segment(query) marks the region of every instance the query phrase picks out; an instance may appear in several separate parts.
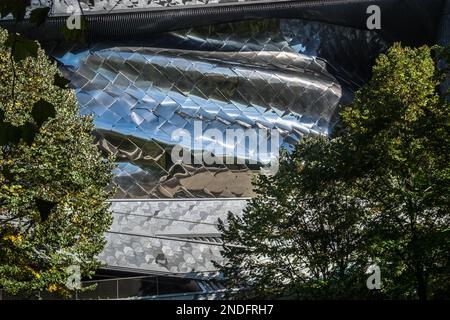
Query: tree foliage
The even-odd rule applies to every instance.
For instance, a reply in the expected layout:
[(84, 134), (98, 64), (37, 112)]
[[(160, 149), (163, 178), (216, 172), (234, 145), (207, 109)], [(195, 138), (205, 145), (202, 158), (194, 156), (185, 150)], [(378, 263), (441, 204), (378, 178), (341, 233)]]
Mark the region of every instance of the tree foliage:
[[(345, 298), (448, 298), (450, 291), (450, 104), (439, 93), (439, 84), (444, 79), (435, 64), (445, 51), (440, 49), (433, 51), (427, 47), (412, 49), (395, 44), (388, 52), (377, 59), (370, 82), (357, 93), (353, 104), (341, 110), (341, 123), (331, 138), (308, 138), (299, 143), (293, 152), (282, 157), (278, 174), (273, 177), (260, 177), (256, 182), (257, 197), (251, 200), (242, 218), (230, 215), (227, 226), (221, 221), (221, 228), (224, 232), (224, 255), (228, 262), (221, 267), (230, 287), (243, 289), (240, 294), (249, 297)], [(381, 268), (382, 289), (370, 291), (366, 287), (367, 267), (374, 264)]]
[(111, 224), (111, 217), (106, 200), (112, 195), (105, 189), (111, 179), (112, 161), (103, 159), (93, 142), (92, 132), (93, 128), (92, 118), (79, 116), (76, 98), (73, 92), (65, 87), (55, 63), (49, 61), (44, 51), (38, 47), (35, 57), (27, 57), (16, 62), (7, 43), (9, 37), (6, 31), (0, 30), (0, 225), (0, 285), (10, 293), (30, 293), (44, 290), (64, 294), (69, 294), (66, 284), (69, 275), (66, 271), (68, 266), (77, 265), (81, 267), (82, 275), (89, 277), (100, 264), (96, 258), (105, 245), (104, 234)]

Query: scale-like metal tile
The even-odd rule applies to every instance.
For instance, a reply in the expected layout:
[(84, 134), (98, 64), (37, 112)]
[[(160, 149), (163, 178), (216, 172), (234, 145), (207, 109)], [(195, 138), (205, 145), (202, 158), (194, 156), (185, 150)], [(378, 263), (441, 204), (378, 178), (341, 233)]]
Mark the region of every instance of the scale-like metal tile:
[(210, 272), (216, 270), (212, 261), (222, 262), (222, 258), (220, 254), (221, 246), (220, 234), (217, 228), (218, 218), (226, 218), (228, 212), (240, 215), (246, 204), (246, 199), (206, 200), (185, 199), (182, 201), (176, 200), (113, 202), (111, 208), (114, 218), (113, 224), (106, 236), (108, 243), (99, 258), (110, 267), (144, 270), (150, 272), (175, 273), (189, 273)]
[[(259, 165), (263, 161), (261, 154), (246, 147), (243, 153), (232, 143), (224, 148), (220, 141), (203, 137), (208, 128), (218, 129), (225, 136), (226, 129), (274, 129), (280, 134), (282, 147), (289, 147), (305, 135), (328, 134), (336, 120), (336, 114), (341, 103), (349, 102), (354, 89), (363, 82), (369, 61), (386, 46), (375, 33), (331, 25), (297, 20), (267, 20), (256, 22), (244, 22), (198, 28), (158, 35), (144, 40), (115, 43), (95, 43), (87, 50), (57, 48), (54, 52), (76, 91), (82, 114), (94, 114), (99, 146), (107, 153), (115, 154), (118, 162), (115, 181), (118, 187), (117, 198), (230, 197), (252, 196), (251, 176), (258, 167), (250, 164), (251, 159)], [(177, 129), (185, 129), (193, 135), (196, 121), (202, 125), (199, 143), (184, 146), (192, 149), (215, 150), (217, 155), (234, 159), (234, 165), (174, 164), (170, 156), (172, 148), (177, 142), (171, 135)], [(246, 163), (236, 164), (242, 157)], [(271, 156), (275, 156), (277, 150), (271, 150)]]

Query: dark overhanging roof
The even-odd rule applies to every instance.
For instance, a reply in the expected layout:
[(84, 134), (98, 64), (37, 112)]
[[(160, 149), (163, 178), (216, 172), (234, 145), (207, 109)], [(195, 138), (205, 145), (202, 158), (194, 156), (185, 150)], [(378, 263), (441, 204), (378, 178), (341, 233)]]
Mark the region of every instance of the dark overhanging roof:
[[(366, 28), (367, 15), (366, 10), (368, 6), (374, 4), (380, 6), (382, 14), (382, 28), (380, 32), (384, 38), (390, 41), (400, 41), (408, 45), (433, 44), (436, 39), (436, 35), (444, 6), (444, 0), (308, 0), (292, 0), (290, 1), (272, 1), (242, 2), (227, 4), (217, 4), (190, 6), (181, 6), (143, 9), (110, 13), (87, 13), (86, 18), (90, 26), (90, 36), (94, 39), (116, 39), (145, 36), (152, 33), (175, 30), (202, 25), (248, 19), (267, 18), (296, 18), (330, 23), (362, 29)], [(38, 28), (25, 21), (16, 26), (12, 21), (0, 20), (0, 26), (6, 27), (44, 41), (62, 39), (61, 28), (65, 22), (67, 17), (61, 16), (52, 16), (45, 24)]]

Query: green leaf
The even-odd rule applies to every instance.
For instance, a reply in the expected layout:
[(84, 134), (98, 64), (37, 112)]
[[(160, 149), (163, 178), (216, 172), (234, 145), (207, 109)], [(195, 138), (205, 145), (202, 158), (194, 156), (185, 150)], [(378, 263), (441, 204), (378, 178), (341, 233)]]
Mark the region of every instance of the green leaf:
[(52, 210), (56, 207), (57, 203), (50, 201), (49, 201), (42, 199), (35, 199), (35, 202), (37, 207), (40, 214), (41, 222), (43, 222), (47, 221), (50, 214)]
[(5, 122), (1, 122), (0, 125), (0, 145), (2, 145), (17, 144), (20, 140), (21, 136), (21, 132), (19, 128), (9, 123)]
[(42, 25), (46, 20), (48, 16), (50, 9), (49, 7), (44, 7), (40, 8), (37, 8), (32, 11), (31, 12), (30, 17), (30, 21), (31, 23), (35, 23), (38, 26)]
[(10, 33), (5, 43), (6, 46), (12, 48), (12, 54), (16, 62), (26, 59), (28, 57), (36, 57), (39, 47), (37, 42), (32, 40), (27, 39), (19, 35)]
[(5, 145), (18, 144), (22, 140), (28, 144), (28, 146), (32, 144), (37, 133), (37, 127), (33, 124), (28, 123), (21, 126), (15, 126), (10, 123), (6, 122), (0, 122), (0, 145)]
[(55, 107), (50, 103), (42, 99), (40, 100), (34, 104), (32, 112), (32, 116), (34, 120), (39, 127), (46, 121), (50, 118), (54, 118), (56, 114)]
[(54, 85), (60, 87), (58, 88), (66, 89), (68, 84), (70, 83), (70, 81), (57, 73), (56, 73), (54, 77)]
[(19, 127), (21, 135), (22, 140), (29, 145), (31, 145), (34, 141), (34, 139), (38, 131), (38, 129), (34, 124), (30, 123), (29, 123)]

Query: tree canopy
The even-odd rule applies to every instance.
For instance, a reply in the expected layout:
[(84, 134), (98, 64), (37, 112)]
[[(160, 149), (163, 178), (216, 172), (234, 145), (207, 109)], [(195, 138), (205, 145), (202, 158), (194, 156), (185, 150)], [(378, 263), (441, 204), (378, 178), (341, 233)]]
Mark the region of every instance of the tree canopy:
[[(331, 137), (308, 137), (298, 144), (293, 152), (284, 154), (280, 162), (280, 171), (273, 177), (260, 176), (254, 185), (258, 196), (250, 201), (242, 217), (230, 215), (227, 225), (221, 222), (221, 228), (224, 233), (224, 255), (228, 262), (221, 269), (230, 287), (242, 289), (240, 295), (247, 297), (272, 298), (418, 298), (423, 299), (448, 297), (450, 290), (450, 106), (439, 88), (444, 72), (435, 66), (446, 50), (424, 47), (413, 49), (396, 44), (385, 54), (379, 56), (373, 69), (372, 79), (356, 95), (353, 103), (343, 108), (340, 114), (341, 120)], [(381, 273), (381, 289), (369, 290), (366, 286), (368, 266), (377, 265)]]
[(68, 89), (54, 62), (50, 61), (36, 42), (36, 55), (14, 60), (14, 53), (8, 43), (11, 38), (5, 30), (0, 31), (0, 285), (10, 293), (34, 293), (44, 291), (70, 294), (66, 284), (70, 275), (67, 271), (68, 266), (80, 266), (83, 277), (91, 275), (100, 264), (96, 258), (105, 244), (104, 234), (110, 226), (111, 218), (107, 201), (111, 195), (106, 188), (110, 182), (113, 165), (111, 160), (103, 158), (93, 142), (92, 131), (94, 127), (91, 117), (80, 116), (74, 91)]

